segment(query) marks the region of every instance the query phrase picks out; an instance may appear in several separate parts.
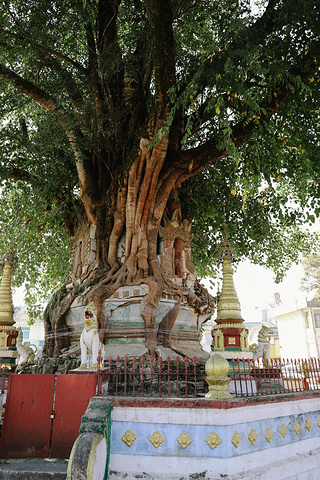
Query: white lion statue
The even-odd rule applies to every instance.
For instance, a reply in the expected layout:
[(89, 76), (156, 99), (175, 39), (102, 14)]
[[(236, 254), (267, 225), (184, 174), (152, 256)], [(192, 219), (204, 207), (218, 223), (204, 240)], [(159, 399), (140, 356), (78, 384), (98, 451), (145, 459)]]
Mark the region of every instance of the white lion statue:
[(80, 338), (81, 358), (81, 362), (79, 370), (88, 370), (86, 369), (95, 370), (98, 368), (98, 357), (100, 357), (100, 361), (102, 365), (104, 360), (105, 354), (105, 347), (101, 341), (100, 341), (98, 329), (98, 323), (95, 306), (93, 302), (92, 302), (86, 306), (84, 311), (85, 321), (85, 325)]
[(265, 366), (270, 359), (270, 342), (272, 331), (267, 325), (263, 324), (258, 334), (258, 344), (254, 343), (255, 344), (250, 345), (250, 349), (253, 353), (255, 359), (262, 358)]
[(21, 328), (22, 327), (18, 327), (18, 332), (17, 342), (16, 346), (18, 354), (17, 359), (17, 367), (22, 367), (20, 366), (25, 365), (33, 363), (35, 356), (36, 351), (37, 353), (37, 346), (33, 344), (30, 344), (30, 342), (23, 342), (23, 334)]

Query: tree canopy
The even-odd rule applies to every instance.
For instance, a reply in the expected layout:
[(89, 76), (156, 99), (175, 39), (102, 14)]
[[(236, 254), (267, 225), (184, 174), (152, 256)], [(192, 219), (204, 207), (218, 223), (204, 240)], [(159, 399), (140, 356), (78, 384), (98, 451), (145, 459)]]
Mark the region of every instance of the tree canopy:
[(320, 297), (320, 258), (319, 253), (314, 253), (304, 258), (302, 263), (304, 270), (304, 275), (301, 281), (301, 289), (307, 292), (313, 292), (318, 301)]
[[(0, 132), (1, 226), (0, 251), (5, 252), (11, 243), (18, 257), (19, 266), (15, 279), (17, 285), (26, 284), (31, 303), (40, 290), (48, 295), (65, 281), (70, 253), (70, 241), (79, 225), (78, 218), (83, 215), (112, 235), (105, 246), (102, 241), (100, 251), (108, 250), (108, 264), (112, 271), (111, 253), (113, 238), (120, 239), (118, 192), (145, 186), (148, 207), (155, 198), (160, 207), (153, 210), (154, 223), (158, 228), (167, 199), (179, 198), (183, 216), (193, 220), (193, 258), (199, 276), (213, 273), (224, 224), (240, 258), (246, 256), (275, 270), (280, 278), (290, 263), (297, 260), (301, 251), (307, 253), (314, 242), (300, 227), (320, 214), (320, 163), (318, 159), (320, 131), (319, 110), (320, 13), (317, 0), (183, 0), (39, 0), (13, 1), (0, 0)], [(133, 167), (140, 148), (153, 173), (139, 174), (139, 166), (133, 183), (126, 176)], [(125, 222), (127, 235), (131, 227), (128, 210)], [(148, 182), (160, 185), (152, 191)], [(141, 218), (149, 211), (145, 206)]]

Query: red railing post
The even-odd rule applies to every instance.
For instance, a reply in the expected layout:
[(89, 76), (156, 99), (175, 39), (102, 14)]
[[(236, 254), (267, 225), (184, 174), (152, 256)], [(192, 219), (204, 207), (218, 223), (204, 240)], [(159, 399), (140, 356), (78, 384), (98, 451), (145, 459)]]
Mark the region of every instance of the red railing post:
[(316, 385), (315, 372), (313, 358), (309, 358), (311, 359), (306, 359), (307, 371), (308, 371), (309, 379), (309, 388), (310, 390), (314, 390)]
[(232, 367), (232, 371), (231, 380), (233, 377), (235, 391), (235, 395), (236, 397), (238, 396), (237, 391), (236, 381), (235, 368), (234, 364), (235, 360), (232, 358), (230, 359)]
[[(166, 360), (167, 362), (167, 381), (168, 391), (167, 396), (170, 397), (171, 395), (171, 358), (169, 357), (168, 356)], [(178, 381), (177, 383), (177, 390), (178, 388)]]
[(124, 396), (127, 396), (127, 384), (128, 366), (128, 358), (126, 355), (124, 358)]
[(97, 394), (98, 396), (101, 395), (102, 391), (102, 384), (101, 367), (101, 363), (102, 357), (101, 359), (100, 354), (97, 358)]
[(197, 397), (197, 357), (193, 357), (192, 362), (193, 360), (194, 372), (194, 385), (195, 383), (194, 397)]
[(252, 359), (248, 359), (248, 366), (250, 378), (251, 392), (252, 396), (254, 395), (258, 395), (257, 387), (257, 383), (255, 379), (255, 362), (253, 358)]
[[(153, 367), (154, 361), (154, 357), (151, 356), (150, 359), (150, 397), (154, 396), (153, 395), (153, 374), (154, 372)], [(160, 358), (161, 358), (160, 356), (159, 360), (160, 362)], [(159, 380), (158, 381), (159, 383)]]
[(116, 396), (120, 395), (119, 394), (118, 390), (119, 388), (119, 366), (120, 358), (118, 355), (116, 358)]
[(179, 375), (180, 371), (179, 370), (179, 366), (180, 358), (177, 356), (175, 360), (176, 362), (176, 375), (177, 391), (177, 397), (180, 397), (179, 380)]
[(188, 364), (189, 360), (187, 356), (185, 356), (183, 362), (184, 360), (185, 366), (185, 397), (188, 397), (188, 368)]
[(143, 356), (140, 358), (141, 368), (140, 372), (141, 380), (141, 395), (143, 398), (144, 394), (144, 366), (145, 358)]
[(135, 397), (135, 386), (136, 370), (136, 366), (137, 358), (134, 356), (132, 360), (133, 360), (132, 378), (132, 386), (133, 384), (132, 396)]
[(306, 359), (302, 359), (300, 363), (300, 367), (303, 385), (303, 390), (305, 391), (309, 391), (310, 387), (309, 386), (309, 371), (308, 364)]
[(162, 367), (162, 364), (163, 360), (161, 356), (160, 356), (158, 360), (159, 366), (158, 378), (159, 388), (159, 397), (163, 396), (161, 394), (161, 383), (162, 369), (161, 371)]

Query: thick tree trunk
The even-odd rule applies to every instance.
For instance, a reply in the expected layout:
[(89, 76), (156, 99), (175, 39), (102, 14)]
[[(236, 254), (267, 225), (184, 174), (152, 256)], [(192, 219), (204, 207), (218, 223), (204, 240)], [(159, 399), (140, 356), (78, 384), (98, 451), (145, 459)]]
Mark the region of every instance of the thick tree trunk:
[[(76, 230), (71, 240), (71, 258), (69, 274), (65, 286), (49, 303), (45, 316), (46, 340), (44, 351), (47, 355), (58, 355), (67, 344), (65, 314), (76, 297), (83, 294), (85, 303), (94, 302), (96, 306), (101, 340), (108, 336), (108, 321), (103, 303), (122, 286), (148, 285), (148, 292), (141, 301), (140, 314), (145, 326), (145, 344), (151, 354), (155, 354), (156, 345), (170, 346), (172, 329), (178, 314), (182, 298), (181, 281), (189, 278), (195, 279), (190, 250), (191, 233), (189, 220), (183, 220), (178, 202), (168, 204), (169, 196), (173, 189), (175, 181), (175, 175), (161, 176), (161, 169), (166, 153), (168, 139), (164, 138), (152, 150), (148, 150), (148, 141), (141, 139), (139, 156), (132, 165), (123, 184), (119, 189), (112, 202), (95, 208), (95, 219), (92, 223), (92, 208), (77, 220)], [(164, 293), (176, 299), (175, 305), (164, 317), (157, 329), (154, 313)], [(200, 304), (194, 301), (194, 292), (184, 292), (194, 306)], [(207, 305), (212, 307), (211, 299), (207, 297)], [(176, 282), (180, 279), (180, 287)]]

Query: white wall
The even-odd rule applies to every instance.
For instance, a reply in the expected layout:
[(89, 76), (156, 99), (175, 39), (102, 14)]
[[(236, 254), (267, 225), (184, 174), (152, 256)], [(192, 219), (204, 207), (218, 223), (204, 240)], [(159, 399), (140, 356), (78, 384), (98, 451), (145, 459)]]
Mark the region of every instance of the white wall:
[(307, 339), (307, 334), (305, 329), (304, 316), (304, 311), (301, 309), (276, 316), (278, 328), (280, 345), (281, 357), (282, 359), (291, 358), (308, 358), (315, 355), (310, 355), (310, 348), (308, 348)]

